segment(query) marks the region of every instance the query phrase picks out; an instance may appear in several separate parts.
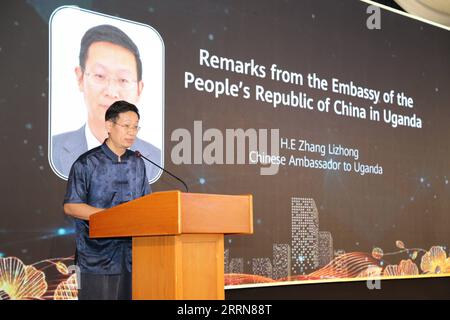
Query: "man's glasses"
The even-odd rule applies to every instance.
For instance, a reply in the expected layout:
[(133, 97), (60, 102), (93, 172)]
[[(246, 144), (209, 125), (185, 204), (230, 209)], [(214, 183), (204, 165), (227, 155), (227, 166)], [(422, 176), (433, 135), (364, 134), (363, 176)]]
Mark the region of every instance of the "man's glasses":
[(138, 131), (142, 128), (141, 127), (133, 125), (131, 125), (125, 124), (127, 125), (120, 124), (116, 122), (112, 122), (119, 126), (123, 127), (128, 132), (140, 132)]
[(134, 80), (126, 77), (114, 78), (113, 78), (101, 73), (92, 73), (86, 72), (83, 74), (89, 77), (87, 78), (91, 80), (93, 84), (101, 87), (105, 87), (112, 81), (116, 82), (117, 84), (121, 89), (128, 90), (132, 89), (137, 82), (137, 80)]

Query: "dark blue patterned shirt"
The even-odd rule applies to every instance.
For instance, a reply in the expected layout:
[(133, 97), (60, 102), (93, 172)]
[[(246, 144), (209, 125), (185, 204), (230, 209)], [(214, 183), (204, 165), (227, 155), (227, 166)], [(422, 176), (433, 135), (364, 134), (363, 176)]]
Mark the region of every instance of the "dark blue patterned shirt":
[[(97, 208), (109, 208), (143, 196), (151, 192), (146, 175), (145, 166), (143, 160), (135, 156), (134, 152), (129, 150), (119, 158), (104, 142), (101, 146), (92, 149), (81, 155), (73, 165), (70, 171), (64, 203), (84, 203)], [(131, 238), (107, 238), (93, 239), (89, 238), (89, 222), (81, 219), (75, 219), (77, 254), (77, 263), (80, 268), (81, 272), (100, 274), (121, 274), (126, 269), (131, 272)]]

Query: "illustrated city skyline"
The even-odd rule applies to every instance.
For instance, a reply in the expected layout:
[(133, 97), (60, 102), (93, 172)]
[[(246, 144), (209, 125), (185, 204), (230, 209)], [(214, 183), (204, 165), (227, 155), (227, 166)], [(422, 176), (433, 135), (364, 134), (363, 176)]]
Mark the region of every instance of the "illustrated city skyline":
[[(293, 276), (305, 275), (318, 269), (328, 264), (333, 258), (345, 253), (343, 249), (334, 250), (333, 245), (333, 240), (331, 232), (319, 230), (319, 214), (314, 198), (309, 198), (291, 197), (291, 243), (277, 243), (273, 244), (273, 253), (272, 257), (255, 257), (251, 259), (251, 268), (252, 274), (273, 279), (284, 279)], [(244, 274), (245, 262), (243, 257), (230, 257), (230, 249), (225, 249), (224, 256), (225, 274)]]

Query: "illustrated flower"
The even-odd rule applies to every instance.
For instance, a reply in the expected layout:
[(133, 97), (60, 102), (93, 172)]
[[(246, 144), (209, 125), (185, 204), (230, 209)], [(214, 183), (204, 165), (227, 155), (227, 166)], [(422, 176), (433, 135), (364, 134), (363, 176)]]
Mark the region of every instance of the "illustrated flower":
[(383, 250), (381, 248), (377, 247), (372, 250), (372, 257), (378, 260), (382, 259), (384, 254)]
[(76, 300), (78, 299), (77, 282), (76, 274), (72, 274), (68, 279), (60, 283), (57, 287), (54, 294), (54, 300)]
[(383, 272), (383, 275), (388, 276), (403, 276), (418, 275), (419, 271), (417, 266), (412, 260), (408, 259), (409, 260), (401, 260), (401, 262), (397, 265), (387, 265)]
[(430, 273), (434, 274), (445, 273), (450, 273), (450, 258), (447, 258), (446, 252), (439, 246), (433, 246), (427, 253), (422, 256), (420, 267), (424, 273)]
[(63, 262), (59, 261), (58, 260), (55, 264), (56, 269), (62, 274), (64, 275), (68, 275), (69, 273), (69, 271), (67, 267)]
[(401, 249), (405, 249), (405, 243), (404, 245), (403, 241), (399, 240), (396, 241), (396, 246)]
[(9, 257), (5, 258), (0, 258), (0, 287), (1, 297), (4, 299), (12, 299), (16, 300), (25, 299), (40, 299), (47, 290), (48, 286), (45, 278), (45, 274), (41, 271), (32, 266), (25, 266), (20, 259), (13, 257)]

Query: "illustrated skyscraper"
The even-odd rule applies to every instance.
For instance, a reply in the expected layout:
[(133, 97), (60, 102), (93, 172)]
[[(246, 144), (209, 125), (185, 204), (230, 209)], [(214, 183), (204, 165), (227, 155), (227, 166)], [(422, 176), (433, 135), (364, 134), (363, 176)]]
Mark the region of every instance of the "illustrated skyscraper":
[(225, 249), (224, 252), (224, 273), (226, 274), (230, 273), (230, 264), (229, 253), (229, 249)]
[(290, 276), (291, 266), (291, 252), (289, 244), (274, 244), (273, 247), (273, 276), (272, 274), (273, 279), (279, 279), (286, 278)]
[(272, 268), (273, 270), (271, 259), (267, 258), (253, 258), (252, 261), (252, 272), (253, 274), (263, 276), (268, 278), (272, 278)]
[(319, 226), (318, 211), (314, 199), (310, 198), (300, 198), (294, 197), (291, 199), (292, 203), (292, 247), (291, 259), (292, 267), (292, 275), (303, 275), (313, 271), (319, 266)]
[(326, 265), (332, 260), (334, 255), (333, 248), (333, 241), (331, 233), (327, 231), (319, 231), (319, 267), (322, 267)]
[(232, 273), (243, 273), (244, 269), (244, 259), (242, 258), (232, 258), (229, 265), (229, 272)]

